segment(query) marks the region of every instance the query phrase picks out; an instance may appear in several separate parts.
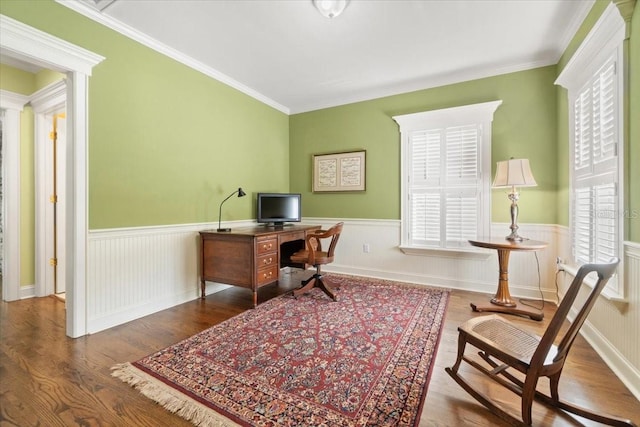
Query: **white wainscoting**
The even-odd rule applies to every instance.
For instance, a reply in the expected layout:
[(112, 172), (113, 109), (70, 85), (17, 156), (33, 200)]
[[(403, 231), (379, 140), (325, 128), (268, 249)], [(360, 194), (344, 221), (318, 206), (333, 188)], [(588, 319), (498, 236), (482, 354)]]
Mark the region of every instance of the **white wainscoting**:
[[(487, 249), (471, 248), (472, 254), (449, 251), (436, 251), (424, 255), (406, 255), (399, 249), (400, 241), (400, 220), (347, 220), (336, 251), (336, 260), (324, 269), (329, 271), (418, 283), (429, 285), (475, 291), (493, 295), (497, 291), (498, 275), (498, 260), (496, 251)], [(535, 252), (511, 252), (509, 265), (510, 279), (509, 288), (512, 296), (536, 299), (542, 298), (541, 291), (546, 300), (556, 302), (556, 289), (555, 278), (557, 249), (556, 244), (557, 225), (520, 224), (520, 234), (528, 238), (548, 242), (548, 247), (543, 250)], [(509, 224), (494, 223), (492, 227), (492, 236), (509, 235)], [(305, 218), (306, 222), (322, 224), (323, 227), (332, 225), (336, 221), (317, 218)], [(369, 246), (370, 253), (365, 253), (363, 249), (365, 244)], [(540, 267), (540, 281), (538, 277), (537, 256)]]
[[(626, 301), (611, 300), (603, 297), (599, 298), (581, 330), (583, 336), (627, 387), (636, 398), (640, 399), (640, 245), (632, 242), (625, 242), (623, 260)], [(560, 279), (561, 287), (561, 295), (573, 279), (574, 275), (567, 273)], [(590, 288), (585, 287), (578, 298), (584, 297)], [(576, 313), (570, 313), (569, 318), (573, 319)]]
[[(90, 231), (88, 236), (87, 307), (87, 333), (94, 333), (177, 305), (198, 298), (200, 294), (199, 265), (199, 230), (218, 228), (216, 224), (197, 224), (101, 230)], [(219, 284), (207, 284), (207, 292), (211, 293), (227, 287)], [(236, 222), (233, 227), (249, 225), (252, 222)]]
[[(199, 296), (199, 230), (216, 228), (217, 224), (190, 224), (184, 225), (101, 230), (89, 232), (88, 281), (87, 297), (88, 321), (87, 330), (92, 333), (195, 299)], [(406, 255), (397, 248), (400, 242), (400, 222), (396, 220), (347, 220), (336, 253), (336, 261), (324, 271), (390, 279), (436, 286), (484, 292), (488, 297), (496, 292), (498, 277), (498, 264), (496, 251), (480, 249), (471, 257), (456, 253), (441, 253), (431, 256)], [(555, 301), (555, 242), (556, 226), (522, 224), (521, 234), (530, 238), (549, 242), (549, 247), (538, 252), (541, 280), (539, 285), (546, 299)], [(510, 261), (510, 290), (513, 297), (540, 298), (541, 294), (538, 285), (538, 271), (534, 252), (513, 252)], [(305, 223), (321, 225), (327, 227), (335, 223), (336, 219), (305, 218)], [(508, 224), (493, 224), (495, 235), (507, 234)], [(207, 294), (226, 288), (220, 284), (207, 284)], [(252, 221), (234, 222), (233, 227), (252, 225)], [(370, 253), (363, 252), (363, 244), (369, 244)]]
[[(199, 231), (216, 228), (218, 224), (190, 224), (186, 225), (104, 230), (94, 230), (89, 233), (88, 246), (87, 329), (91, 334), (197, 298), (200, 291), (199, 270)], [(480, 249), (472, 256), (453, 252), (449, 253), (438, 252), (424, 256), (406, 255), (400, 251), (400, 222), (396, 220), (366, 220), (345, 219), (345, 226), (336, 250), (336, 261), (325, 267), (324, 271), (373, 277), (481, 292), (488, 299), (496, 292), (498, 277), (498, 264), (496, 251)], [(628, 304), (600, 299), (583, 330), (585, 337), (634, 394), (640, 399), (640, 270), (640, 245), (626, 242), (625, 247), (625, 274), (629, 297)], [(537, 252), (512, 252), (510, 258), (510, 291), (514, 298), (538, 299), (542, 293), (547, 301), (557, 301), (556, 277), (561, 287), (560, 296), (568, 274), (562, 273), (556, 276), (556, 258), (569, 259), (569, 237), (567, 228), (555, 225), (520, 224), (520, 234), (529, 238), (549, 242), (548, 248)], [(305, 218), (304, 223), (329, 227), (339, 220), (334, 218)], [(492, 224), (492, 234), (496, 236), (506, 235), (509, 231), (508, 224)], [(226, 288), (224, 284), (208, 283), (206, 293), (210, 294)], [(228, 224), (233, 227), (252, 225), (251, 220)], [(538, 280), (536, 253), (540, 264), (540, 287)], [(363, 251), (366, 244), (370, 252)]]

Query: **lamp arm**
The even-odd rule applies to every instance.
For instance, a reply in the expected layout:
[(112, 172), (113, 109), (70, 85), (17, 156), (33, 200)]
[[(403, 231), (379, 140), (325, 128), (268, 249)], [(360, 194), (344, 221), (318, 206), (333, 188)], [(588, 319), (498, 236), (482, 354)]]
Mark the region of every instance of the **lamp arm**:
[(222, 205), (230, 198), (235, 194), (239, 192), (239, 190), (236, 190), (227, 197), (222, 201), (219, 207), (219, 225), (218, 229), (222, 228), (221, 227), (221, 213)]

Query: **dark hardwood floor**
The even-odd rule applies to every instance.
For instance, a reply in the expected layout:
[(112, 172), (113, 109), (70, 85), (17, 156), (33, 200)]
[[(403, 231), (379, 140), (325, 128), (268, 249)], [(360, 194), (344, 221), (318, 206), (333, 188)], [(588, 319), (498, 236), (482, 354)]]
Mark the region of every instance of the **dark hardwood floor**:
[[(110, 367), (118, 363), (135, 360), (181, 340), (250, 308), (252, 304), (251, 291), (239, 288), (230, 288), (201, 300), (195, 300), (96, 334), (76, 339), (67, 338), (64, 331), (65, 319), (64, 302), (54, 297), (37, 298), (9, 303), (0, 302), (0, 426), (187, 426), (191, 424), (172, 414), (110, 375)], [(475, 314), (470, 311), (469, 301), (479, 301), (490, 296), (453, 290), (448, 308), (443, 333), (419, 426), (501, 426), (505, 425), (464, 392), (443, 370), (454, 362), (457, 343), (457, 325)], [(580, 336), (565, 367), (560, 391), (562, 396), (589, 407), (627, 417), (640, 423), (640, 403)], [(534, 426), (552, 426), (597, 425), (583, 420), (578, 421), (536, 403), (534, 407)], [(501, 388), (488, 385), (488, 381), (466, 369), (462, 370), (487, 394), (510, 404), (516, 414), (519, 409), (515, 396)], [(296, 284), (281, 283), (260, 289), (259, 302), (295, 288)], [(553, 305), (545, 306), (545, 321), (539, 322), (511, 316), (510, 319), (541, 331), (553, 312)]]

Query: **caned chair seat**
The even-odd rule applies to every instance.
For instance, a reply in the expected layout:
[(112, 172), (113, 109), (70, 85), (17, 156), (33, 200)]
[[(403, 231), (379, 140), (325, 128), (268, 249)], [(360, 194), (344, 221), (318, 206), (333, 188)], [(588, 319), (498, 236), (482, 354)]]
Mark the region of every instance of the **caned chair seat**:
[[(468, 342), (482, 342), (486, 345), (490, 345), (496, 348), (508, 362), (514, 366), (521, 365), (523, 369), (517, 369), (523, 373), (529, 366), (532, 358), (540, 343), (541, 338), (534, 334), (519, 328), (508, 320), (498, 315), (490, 315), (473, 318), (461, 325), (459, 329), (468, 335)], [(551, 364), (558, 351), (556, 345), (552, 345), (547, 354), (544, 364)]]

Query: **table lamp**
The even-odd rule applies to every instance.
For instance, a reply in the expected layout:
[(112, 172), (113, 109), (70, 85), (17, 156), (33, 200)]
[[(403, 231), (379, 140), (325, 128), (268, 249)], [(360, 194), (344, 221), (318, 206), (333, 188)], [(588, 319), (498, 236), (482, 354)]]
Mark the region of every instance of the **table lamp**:
[(217, 230), (217, 232), (230, 232), (232, 228), (221, 228), (221, 213), (222, 205), (231, 197), (235, 194), (238, 193), (238, 197), (242, 197), (246, 195), (246, 193), (241, 189), (243, 188), (237, 188), (239, 189), (235, 191), (225, 198), (221, 203), (219, 209), (219, 226)]
[(510, 212), (511, 220), (510, 233), (505, 240), (516, 241), (526, 240), (517, 233), (518, 228), (517, 224), (518, 208), (517, 202), (519, 199), (519, 194), (516, 187), (527, 187), (538, 186), (532, 174), (528, 159), (516, 159), (512, 158), (508, 160), (497, 162), (497, 168), (492, 187), (495, 188), (511, 188), (508, 197), (511, 202)]

